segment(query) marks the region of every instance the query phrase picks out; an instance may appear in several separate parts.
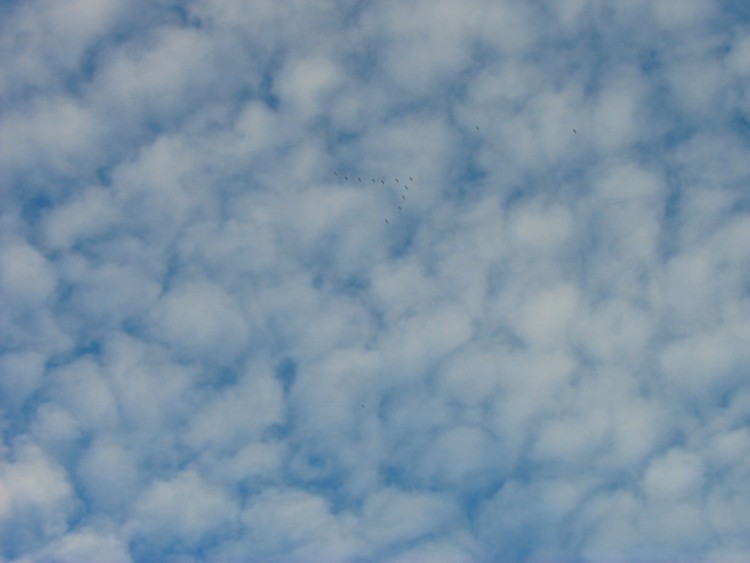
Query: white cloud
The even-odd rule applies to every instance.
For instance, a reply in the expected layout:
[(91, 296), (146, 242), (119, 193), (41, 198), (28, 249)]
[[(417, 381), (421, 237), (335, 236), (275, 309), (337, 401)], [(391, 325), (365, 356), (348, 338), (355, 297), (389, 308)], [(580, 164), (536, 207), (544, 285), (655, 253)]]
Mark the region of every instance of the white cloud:
[(73, 563), (81, 561), (106, 561), (110, 563), (128, 563), (133, 561), (128, 552), (127, 545), (113, 533), (109, 532), (102, 533), (89, 529), (86, 529), (66, 535), (34, 554), (34, 560), (44, 562), (68, 562)]
[(2, 489), (6, 492), (4, 517), (0, 525), (0, 535), (4, 544), (10, 546), (18, 553), (41, 545), (61, 535), (67, 530), (69, 520), (73, 515), (76, 505), (73, 488), (64, 470), (49, 460), (41, 449), (36, 446), (27, 444), (18, 448), (16, 460), (3, 459), (0, 463), (0, 478), (2, 482)]
[[(116, 394), (118, 414), (131, 439), (137, 443), (140, 454), (158, 459), (169, 458), (175, 446), (175, 433), (189, 413), (193, 412), (197, 400), (192, 386), (196, 376), (196, 369), (174, 361), (166, 350), (152, 342), (147, 343), (122, 333), (114, 333), (105, 342), (101, 360), (103, 373), (108, 386)], [(161, 431), (155, 434), (155, 428)]]
[(536, 206), (521, 210), (515, 212), (511, 229), (521, 245), (526, 245), (534, 249), (540, 248), (553, 251), (566, 244), (573, 231), (573, 220), (570, 211), (560, 205), (547, 209), (542, 209)]
[(641, 113), (638, 108), (643, 105), (641, 88), (643, 84), (643, 79), (634, 69), (624, 68), (618, 70), (611, 82), (600, 93), (595, 104), (592, 117), (592, 126), (598, 145), (605, 149), (614, 150), (625, 148), (643, 136), (644, 128), (641, 127)]
[(33, 306), (50, 297), (56, 286), (55, 274), (42, 254), (24, 241), (12, 241), (3, 245), (2, 252), (0, 256), (0, 289), (3, 293), (3, 300), (10, 305), (20, 306), (24, 304)]
[(407, 492), (389, 488), (378, 491), (367, 498), (362, 509), (362, 528), (369, 541), (374, 545), (397, 545), (425, 537), (439, 537), (446, 532), (457, 515), (457, 509), (450, 500), (427, 492)]
[(456, 540), (452, 538), (450, 540), (442, 541), (426, 542), (404, 552), (395, 557), (389, 558), (390, 561), (401, 563), (414, 562), (412, 563), (431, 561), (443, 563), (451, 562), (455, 563), (472, 561), (471, 551), (456, 545)]
[(341, 72), (331, 60), (323, 59), (304, 59), (292, 61), (281, 73), (278, 82), (279, 95), (283, 103), (288, 103), (295, 109), (299, 110), (307, 118), (314, 117), (319, 111), (324, 97), (329, 96), (342, 80)]
[(24, 88), (56, 86), (70, 75), (77, 73), (87, 49), (91, 49), (124, 14), (124, 3), (119, 0), (76, 0), (66, 3), (64, 7), (58, 3), (45, 0), (37, 0), (7, 9), (8, 22), (3, 31), (3, 48), (14, 55), (8, 58), (9, 65), (3, 65), (3, 70), (0, 74), (0, 87), (7, 92), (22, 93)]
[(735, 45), (732, 46), (732, 50), (728, 56), (727, 62), (730, 69), (741, 77), (746, 79), (749, 74), (750, 76), (750, 38), (744, 37), (737, 41)]
[(3, 355), (0, 359), (0, 373), (4, 374), (0, 381), (0, 387), (3, 393), (3, 403), (15, 407), (19, 406), (43, 384), (44, 366), (44, 355), (33, 351), (26, 351), (17, 353)]
[(177, 287), (166, 292), (149, 314), (152, 334), (155, 338), (171, 347), (177, 355), (184, 357), (205, 357), (217, 362), (233, 361), (248, 343), (249, 334), (246, 321), (231, 297), (220, 286), (207, 282), (191, 282)]
[(70, 203), (54, 209), (46, 220), (46, 237), (49, 245), (53, 248), (68, 248), (91, 237), (100, 236), (106, 232), (107, 228), (112, 226), (117, 217), (111, 197), (108, 193), (100, 188), (91, 188)]
[(212, 42), (207, 34), (192, 28), (163, 27), (142, 43), (131, 44), (112, 52), (97, 77), (91, 94), (102, 112), (123, 112), (123, 116), (135, 121), (152, 119), (164, 123), (169, 123), (179, 116), (192, 112), (191, 104), (198, 103), (217, 78)]
[(166, 480), (158, 480), (143, 491), (135, 503), (133, 518), (127, 525), (128, 534), (135, 539), (141, 539), (159, 545), (168, 545), (174, 542), (189, 546), (193, 546), (210, 541), (210, 537), (216, 535), (224, 537), (231, 534), (237, 515), (237, 506), (227, 492), (220, 487), (205, 481), (193, 471), (188, 469)]
[(111, 429), (117, 426), (119, 419), (117, 404), (117, 398), (111, 385), (99, 366), (91, 358), (82, 358), (74, 362), (53, 370), (49, 373), (51, 381), (49, 386), (51, 398), (55, 404), (60, 405), (71, 414), (82, 430), (89, 432), (102, 429)]
[(75, 446), (82, 434), (82, 429), (76, 418), (66, 409), (54, 403), (47, 402), (39, 406), (36, 410), (34, 419), (30, 426), (30, 433), (40, 446), (44, 448), (45, 452), (54, 456), (65, 459), (69, 458), (69, 453)]
[(469, 426), (460, 426), (454, 428), (446, 429), (428, 442), (419, 462), (414, 469), (418, 476), (425, 480), (425, 482), (471, 489), (482, 484), (492, 477), (492, 472), (502, 464), (502, 454), (495, 450), (496, 444), (491, 434), (481, 428)]
[(354, 560), (732, 559), (749, 554), (747, 454), (750, 227), (747, 192), (747, 56), (740, 7), (707, 2), (496, 1), (381, 3), (206, 0), (150, 3), (33, 1), (4, 8), (0, 37), (2, 115), (0, 249), (0, 426), (0, 560), (211, 560), (215, 559)]
[(522, 311), (518, 329), (520, 334), (532, 345), (537, 345), (545, 347), (558, 345), (564, 338), (573, 320), (578, 304), (579, 297), (577, 288), (568, 285), (563, 285), (546, 289), (529, 298)]
[(609, 493), (598, 495), (585, 509), (582, 521), (593, 528), (581, 550), (584, 556), (595, 560), (617, 558), (626, 553), (630, 556), (641, 557), (653, 557), (657, 555), (644, 549), (641, 538), (641, 523), (643, 508), (639, 501), (632, 493), (620, 489)]
[(392, 74), (392, 80), (401, 87), (423, 92), (438, 80), (444, 80), (460, 69), (470, 53), (472, 37), (478, 30), (481, 14), (481, 5), (476, 2), (461, 3), (454, 0), (442, 0), (433, 3), (415, 2), (405, 7), (389, 4), (382, 14), (383, 20), (380, 27), (391, 37), (386, 37), (385, 66)]
[(345, 514), (333, 515), (326, 500), (316, 495), (300, 490), (274, 488), (267, 490), (252, 498), (242, 513), (241, 520), (245, 531), (243, 540), (226, 552), (226, 557), (271, 557), (278, 553), (284, 553), (292, 559), (325, 559), (331, 561), (339, 561), (349, 559), (361, 550), (361, 544), (352, 533), (353, 519)]
[(205, 456), (203, 460), (209, 475), (216, 475), (216, 479), (225, 482), (236, 484), (263, 482), (265, 483), (277, 481), (283, 466), (285, 452), (283, 444), (273, 443), (252, 442), (230, 452), (227, 456)]
[(28, 179), (43, 187), (44, 191), (57, 199), (59, 192), (49, 187), (43, 179), (48, 175), (70, 177), (78, 174), (79, 169), (102, 157), (103, 132), (94, 112), (79, 100), (63, 94), (57, 94), (49, 97), (35, 99), (28, 105), (7, 113), (0, 121), (0, 126), (10, 134), (0, 142), (0, 164), (8, 173), (8, 180), (22, 181)]
[(673, 498), (677, 499), (698, 493), (702, 488), (704, 471), (700, 459), (695, 455), (691, 453), (673, 449), (651, 462), (646, 470), (644, 477), (644, 488), (646, 493), (651, 496)]
[(691, 0), (677, 4), (664, 0), (659, 0), (654, 3), (653, 10), (656, 20), (661, 24), (668, 28), (681, 28), (685, 26), (694, 25), (713, 15), (714, 7), (711, 3), (705, 0)]
[(121, 445), (115, 442), (108, 442), (100, 440), (93, 443), (83, 453), (80, 461), (76, 469), (76, 475), (91, 502), (101, 510), (108, 513), (114, 517), (119, 511), (128, 506), (139, 489), (138, 461), (132, 451), (128, 451)]
[(192, 147), (181, 138), (161, 138), (154, 143), (142, 149), (134, 161), (122, 164), (115, 170), (113, 179), (116, 203), (129, 211), (130, 230), (144, 234), (148, 233), (152, 243), (164, 236), (174, 233), (189, 218), (214, 213), (214, 198), (203, 190), (196, 176)]
[(257, 437), (271, 425), (281, 423), (284, 417), (281, 386), (279, 382), (266, 373), (249, 370), (238, 383), (224, 390), (211, 399), (192, 420), (186, 436), (186, 441), (192, 448), (203, 452), (206, 448), (233, 449), (251, 439)]
[(743, 372), (750, 363), (750, 356), (747, 351), (747, 345), (750, 341), (750, 326), (746, 323), (726, 323), (718, 332), (702, 333), (695, 333), (688, 337), (672, 343), (666, 346), (660, 359), (662, 368), (669, 382), (677, 389), (683, 390), (695, 398), (702, 397), (706, 398), (723, 394), (738, 384)]

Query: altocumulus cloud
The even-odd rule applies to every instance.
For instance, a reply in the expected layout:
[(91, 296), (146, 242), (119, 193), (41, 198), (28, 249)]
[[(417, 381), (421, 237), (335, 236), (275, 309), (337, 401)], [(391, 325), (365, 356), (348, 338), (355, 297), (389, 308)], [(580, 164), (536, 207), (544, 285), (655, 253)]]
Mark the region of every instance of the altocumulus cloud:
[(4, 3), (0, 11), (0, 311), (0, 558), (9, 561), (348, 561), (629, 560), (736, 561), (750, 559), (750, 159), (750, 10), (730, 0), (606, 0), (272, 1), (206, 0), (155, 2), (30, 0)]

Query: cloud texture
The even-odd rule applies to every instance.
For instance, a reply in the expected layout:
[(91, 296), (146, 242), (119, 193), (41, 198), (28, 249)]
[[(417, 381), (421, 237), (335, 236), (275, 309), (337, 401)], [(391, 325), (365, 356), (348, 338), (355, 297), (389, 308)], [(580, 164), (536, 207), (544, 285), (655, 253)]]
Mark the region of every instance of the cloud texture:
[(154, 2), (31, 0), (0, 7), (0, 310), (0, 558), (9, 561), (507, 561), (746, 560), (750, 554), (750, 306), (750, 13), (738, 3), (720, 0), (603, 0), (273, 1), (205, 0)]

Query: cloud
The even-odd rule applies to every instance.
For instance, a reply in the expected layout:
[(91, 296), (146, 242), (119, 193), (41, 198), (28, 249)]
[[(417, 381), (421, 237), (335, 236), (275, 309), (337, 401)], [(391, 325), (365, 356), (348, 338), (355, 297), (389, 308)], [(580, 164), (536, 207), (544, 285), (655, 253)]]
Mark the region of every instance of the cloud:
[(77, 504), (70, 481), (64, 470), (49, 459), (41, 449), (34, 445), (28, 444), (19, 447), (13, 460), (3, 459), (0, 468), (0, 476), (2, 480), (3, 502), (2, 520), (0, 528), (6, 549), (13, 556), (20, 555), (61, 535), (67, 531), (69, 522), (74, 514)]
[(1, 79), (3, 91), (18, 95), (31, 88), (58, 87), (67, 79), (77, 74), (88, 49), (98, 41), (102, 41), (106, 35), (125, 15), (124, 4), (118, 0), (106, 0), (98, 3), (88, 0), (75, 0), (62, 8), (59, 4), (43, 1), (37, 1), (8, 9), (9, 22), (4, 28), (4, 49), (16, 55), (8, 59), (13, 63), (4, 66)]
[(141, 484), (138, 473), (137, 458), (120, 444), (114, 441), (106, 442), (100, 439), (89, 446), (83, 453), (76, 469), (76, 476), (85, 489), (87, 497), (100, 511), (115, 515), (128, 505), (133, 497), (138, 491)]
[[(268, 374), (254, 374), (248, 373), (241, 382), (213, 398), (208, 405), (204, 405), (199, 415), (194, 417), (187, 432), (186, 441), (195, 450), (202, 451), (211, 447), (235, 450), (238, 443), (243, 444), (253, 437), (259, 437), (270, 425), (283, 423), (284, 417), (284, 406), (280, 383)], [(232, 421), (227, 424), (227, 418)]]
[(170, 545), (174, 542), (189, 547), (205, 542), (209, 537), (227, 535), (237, 514), (237, 506), (223, 489), (206, 482), (192, 470), (186, 470), (166, 480), (159, 480), (153, 483), (140, 494), (134, 505), (134, 520), (127, 526), (129, 535), (158, 546)]
[(111, 532), (100, 533), (90, 529), (84, 529), (65, 536), (47, 546), (33, 555), (36, 561), (57, 561), (74, 563), (75, 561), (88, 560), (104, 560), (114, 563), (127, 563), (133, 561), (128, 552), (127, 546)]
[(96, 237), (104, 235), (117, 219), (114, 202), (106, 191), (100, 188), (91, 188), (71, 202), (53, 209), (46, 219), (46, 236), (48, 247), (68, 249), (73, 246)]
[(367, 499), (362, 510), (362, 524), (369, 541), (374, 545), (396, 545), (431, 535), (438, 535), (450, 529), (451, 524), (457, 516), (456, 508), (450, 500), (429, 493), (407, 492), (390, 489), (385, 489), (376, 492)]
[(358, 546), (350, 531), (353, 521), (345, 516), (338, 517), (332, 513), (327, 501), (319, 496), (300, 490), (271, 488), (261, 493), (247, 504), (240, 517), (244, 531), (243, 539), (224, 554), (230, 557), (273, 557), (279, 553), (284, 553), (293, 560), (324, 558), (328, 560), (343, 560), (354, 556), (358, 551)]
[(213, 357), (217, 362), (231, 361), (247, 343), (248, 335), (246, 322), (234, 305), (231, 297), (218, 286), (204, 282), (193, 282), (170, 290), (156, 305), (152, 314), (151, 331), (156, 339), (162, 341), (173, 349), (181, 356)]
[(4, 6), (0, 36), (2, 116), (0, 222), (0, 558), (10, 560), (395, 560), (742, 560), (750, 553), (747, 519), (749, 364), (748, 79), (747, 13), (735, 2), (470, 1), (246, 3), (234, 0), (147, 3), (35, 1)]
[(56, 284), (54, 273), (49, 267), (45, 258), (36, 249), (22, 241), (14, 241), (4, 245), (2, 257), (2, 275), (0, 283), (8, 303), (35, 305), (51, 296)]
[(674, 449), (668, 452), (658, 459), (652, 461), (646, 471), (644, 478), (644, 486), (646, 494), (661, 497), (684, 497), (702, 489), (703, 471), (700, 460), (696, 455)]
[(278, 93), (281, 103), (289, 104), (309, 118), (319, 113), (322, 98), (330, 94), (342, 80), (342, 73), (332, 61), (324, 59), (304, 59), (291, 62), (286, 68), (281, 71), (278, 81)]

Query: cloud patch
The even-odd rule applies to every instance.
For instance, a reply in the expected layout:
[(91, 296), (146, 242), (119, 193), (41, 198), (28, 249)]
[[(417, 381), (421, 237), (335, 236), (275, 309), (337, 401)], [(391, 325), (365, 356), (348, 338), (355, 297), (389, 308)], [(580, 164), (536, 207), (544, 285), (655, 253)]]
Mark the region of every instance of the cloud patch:
[(119, 561), (257, 559), (280, 560), (742, 560), (750, 554), (748, 474), (750, 225), (747, 189), (749, 44), (743, 39), (748, 15), (737, 3), (560, 1), (291, 2), (282, 9), (271, 2), (203, 0), (149, 4), (76, 0), (63, 7), (42, 0), (7, 5), (0, 26), (0, 130), (0, 210), (0, 560), (62, 561), (90, 559)]

